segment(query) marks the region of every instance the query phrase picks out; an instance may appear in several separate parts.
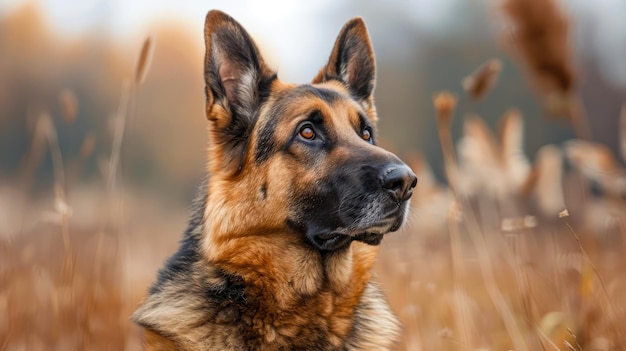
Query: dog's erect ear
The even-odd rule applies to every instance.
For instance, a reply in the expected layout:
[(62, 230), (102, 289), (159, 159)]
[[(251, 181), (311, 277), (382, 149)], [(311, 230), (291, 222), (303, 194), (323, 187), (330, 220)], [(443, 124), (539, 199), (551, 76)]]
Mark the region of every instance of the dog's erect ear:
[(313, 83), (319, 83), (333, 79), (338, 80), (346, 84), (350, 91), (351, 95), (367, 109), (373, 106), (373, 93), (375, 81), (375, 60), (372, 47), (364, 21), (360, 18), (354, 18), (346, 23), (342, 29), (336, 41), (327, 65), (320, 71), (313, 81)]
[(224, 171), (228, 174), (235, 174), (241, 169), (251, 131), (254, 126), (257, 111), (261, 102), (269, 93), (271, 83), (277, 75), (267, 67), (252, 39), (242, 26), (223, 12), (212, 10), (207, 15), (205, 25), (205, 40), (206, 48), (204, 72), (205, 76), (206, 114), (210, 124), (209, 157), (214, 170)]

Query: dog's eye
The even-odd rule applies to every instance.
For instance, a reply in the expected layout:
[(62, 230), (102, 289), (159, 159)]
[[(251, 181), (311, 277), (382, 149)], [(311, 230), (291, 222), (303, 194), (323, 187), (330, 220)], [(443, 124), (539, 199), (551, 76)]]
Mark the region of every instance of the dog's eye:
[(362, 138), (366, 141), (372, 143), (372, 137), (371, 132), (369, 128), (365, 128), (362, 133)]
[(315, 139), (316, 134), (312, 127), (309, 125), (303, 125), (299, 131), (299, 136), (307, 140), (311, 140)]

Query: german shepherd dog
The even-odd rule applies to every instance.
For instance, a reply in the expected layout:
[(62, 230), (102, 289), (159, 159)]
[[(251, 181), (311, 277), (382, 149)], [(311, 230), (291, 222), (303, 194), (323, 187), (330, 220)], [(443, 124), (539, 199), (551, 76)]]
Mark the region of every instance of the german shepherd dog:
[(205, 25), (205, 88), (209, 138), (208, 155), (208, 177), (196, 201), (191, 219), (178, 251), (166, 262), (148, 296), (133, 316), (133, 320), (146, 329), (146, 349), (151, 350), (387, 350), (393, 348), (399, 333), (399, 325), (380, 290), (370, 280), (379, 245), (385, 234), (398, 230), (406, 219), (409, 201), (417, 180), (413, 172), (397, 156), (375, 145), (377, 116), (373, 100), (375, 69), (373, 50), (363, 19), (355, 18), (345, 24), (336, 41), (328, 62), (310, 84), (299, 85), (282, 82), (263, 60), (255, 43), (240, 24), (221, 11), (209, 11)]

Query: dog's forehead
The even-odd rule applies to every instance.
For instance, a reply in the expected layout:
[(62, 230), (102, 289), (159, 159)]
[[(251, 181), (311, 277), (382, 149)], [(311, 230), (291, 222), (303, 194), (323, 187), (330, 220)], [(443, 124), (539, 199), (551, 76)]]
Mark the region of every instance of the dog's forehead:
[(348, 124), (357, 127), (360, 123), (359, 116), (366, 115), (361, 106), (350, 95), (346, 88), (339, 82), (331, 81), (319, 84), (305, 84), (301, 85), (281, 84), (275, 87), (261, 117), (266, 120), (287, 125), (291, 119), (301, 116), (309, 114), (315, 111), (321, 112), (329, 124)]

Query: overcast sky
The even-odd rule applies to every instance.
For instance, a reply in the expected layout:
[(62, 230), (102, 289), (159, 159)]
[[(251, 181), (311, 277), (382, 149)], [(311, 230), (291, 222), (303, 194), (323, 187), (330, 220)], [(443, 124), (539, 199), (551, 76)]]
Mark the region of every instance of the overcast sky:
[[(342, 25), (348, 18), (360, 14), (350, 11), (355, 0), (319, 0), (313, 1), (277, 0), (215, 0), (207, 1), (185, 0), (181, 1), (159, 0), (0, 0), (0, 15), (9, 13), (21, 4), (31, 1), (41, 5), (50, 22), (64, 35), (78, 37), (86, 31), (97, 29), (104, 30), (114, 38), (143, 37), (157, 21), (170, 19), (185, 23), (198, 38), (198, 43), (202, 43), (202, 32), (194, 29), (202, 28), (205, 15), (209, 9), (218, 8), (228, 13), (239, 21), (276, 56), (280, 57), (281, 71), (285, 78), (300, 82), (308, 80), (310, 72), (301, 72), (300, 67), (320, 66), (320, 57), (327, 57), (329, 48)], [(626, 0), (564, 0), (577, 18), (593, 22), (593, 31), (588, 34), (593, 51), (610, 79), (626, 87), (626, 13)], [(498, 0), (379, 0), (386, 6), (400, 9), (401, 20), (413, 22), (424, 33), (434, 33), (450, 27), (452, 8), (464, 1), (486, 2)], [(304, 39), (307, 45), (299, 45)]]

